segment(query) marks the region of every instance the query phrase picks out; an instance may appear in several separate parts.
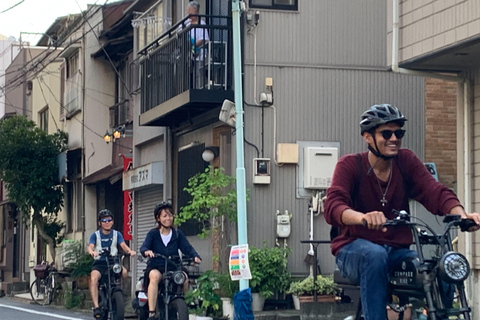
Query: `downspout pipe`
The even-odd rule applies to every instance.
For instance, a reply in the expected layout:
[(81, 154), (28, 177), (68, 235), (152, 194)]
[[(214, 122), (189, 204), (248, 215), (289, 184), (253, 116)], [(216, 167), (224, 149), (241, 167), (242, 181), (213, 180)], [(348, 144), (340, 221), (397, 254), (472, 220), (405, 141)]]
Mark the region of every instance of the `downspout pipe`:
[[(466, 213), (471, 212), (471, 201), (472, 197), (471, 184), (471, 161), (470, 150), (471, 146), (470, 123), (471, 108), (470, 107), (469, 96), (470, 92), (469, 88), (470, 84), (469, 80), (465, 78), (439, 74), (437, 73), (412, 70), (401, 68), (398, 65), (399, 41), (399, 0), (393, 0), (392, 17), (393, 24), (392, 29), (392, 72), (433, 78), (456, 82), (463, 87), (463, 140), (457, 137), (457, 143), (460, 142), (463, 144), (463, 156), (464, 196), (464, 206)], [(472, 248), (472, 237), (471, 233), (467, 232), (465, 234), (465, 255), (468, 261), (472, 261), (473, 257)], [(470, 282), (467, 288), (468, 290), (471, 286)]]

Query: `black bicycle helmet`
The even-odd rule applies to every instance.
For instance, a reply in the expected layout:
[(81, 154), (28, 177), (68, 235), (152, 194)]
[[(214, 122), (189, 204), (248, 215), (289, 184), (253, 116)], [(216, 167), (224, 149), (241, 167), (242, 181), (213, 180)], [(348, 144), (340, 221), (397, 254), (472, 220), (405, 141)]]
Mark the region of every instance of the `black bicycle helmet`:
[(98, 221), (99, 221), (104, 218), (107, 217), (112, 217), (113, 219), (113, 215), (111, 211), (107, 209), (105, 209), (101, 210), (98, 214)]
[(154, 209), (154, 218), (156, 219), (158, 215), (161, 211), (162, 210), (168, 207), (173, 214), (173, 208), (172, 204), (166, 201), (164, 201), (162, 202), (157, 204)]
[(381, 104), (377, 105), (374, 105), (369, 109), (362, 114), (361, 119), (360, 125), (361, 129), (361, 136), (365, 132), (370, 132), (379, 126), (387, 123), (396, 122), (402, 128), (407, 120), (401, 112), (395, 107), (388, 104)]

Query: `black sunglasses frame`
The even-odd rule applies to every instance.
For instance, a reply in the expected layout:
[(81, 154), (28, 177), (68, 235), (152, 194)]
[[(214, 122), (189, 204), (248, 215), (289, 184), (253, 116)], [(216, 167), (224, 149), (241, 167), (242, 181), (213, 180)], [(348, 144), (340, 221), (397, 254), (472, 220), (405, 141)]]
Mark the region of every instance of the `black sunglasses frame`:
[(379, 132), (385, 140), (389, 140), (392, 136), (394, 133), (396, 137), (398, 139), (402, 139), (404, 136), (406, 132), (407, 131), (403, 129), (391, 130), (386, 129), (388, 130), (383, 130)]
[(106, 218), (99, 220), (103, 223), (112, 222), (113, 220), (113, 218), (107, 218), (105, 219)]

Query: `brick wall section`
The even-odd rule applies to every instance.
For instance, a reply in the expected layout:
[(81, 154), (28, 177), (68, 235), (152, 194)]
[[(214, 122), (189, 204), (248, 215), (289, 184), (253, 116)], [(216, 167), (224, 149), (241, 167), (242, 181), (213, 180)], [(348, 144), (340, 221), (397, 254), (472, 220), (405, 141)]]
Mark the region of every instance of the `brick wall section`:
[(446, 185), (456, 190), (456, 115), (457, 89), (457, 83), (436, 79), (426, 78), (425, 107), (425, 162), (435, 162), (437, 168), (439, 180)]

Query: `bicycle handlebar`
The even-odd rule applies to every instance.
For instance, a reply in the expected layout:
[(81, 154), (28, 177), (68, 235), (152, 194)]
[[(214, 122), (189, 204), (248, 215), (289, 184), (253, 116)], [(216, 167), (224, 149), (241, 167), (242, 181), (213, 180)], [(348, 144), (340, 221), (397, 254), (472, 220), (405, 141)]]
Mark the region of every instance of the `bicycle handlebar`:
[(146, 260), (153, 258), (162, 258), (166, 260), (170, 263), (181, 263), (185, 265), (188, 265), (192, 263), (195, 263), (195, 257), (182, 257), (174, 255), (175, 256), (166, 256), (162, 254), (158, 253), (154, 253), (154, 257), (145, 257), (142, 255), (138, 255), (137, 257), (138, 261), (143, 262)]

